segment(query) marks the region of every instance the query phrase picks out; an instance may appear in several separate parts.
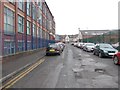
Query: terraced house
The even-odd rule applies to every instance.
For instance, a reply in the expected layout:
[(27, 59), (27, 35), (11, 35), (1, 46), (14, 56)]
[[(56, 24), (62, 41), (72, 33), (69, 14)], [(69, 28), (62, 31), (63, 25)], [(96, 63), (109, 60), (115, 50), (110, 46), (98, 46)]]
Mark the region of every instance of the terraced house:
[(26, 0), (17, 0), (16, 2), (13, 0), (1, 0), (0, 3), (0, 52), (0, 56), (4, 56), (14, 54), (20, 52), (31, 50), (37, 50), (37, 49), (46, 47), (48, 43), (56, 41), (55, 40), (55, 24), (54, 17), (51, 12), (46, 2), (44, 1), (39, 0), (37, 3), (36, 0), (30, 0), (32, 1)]

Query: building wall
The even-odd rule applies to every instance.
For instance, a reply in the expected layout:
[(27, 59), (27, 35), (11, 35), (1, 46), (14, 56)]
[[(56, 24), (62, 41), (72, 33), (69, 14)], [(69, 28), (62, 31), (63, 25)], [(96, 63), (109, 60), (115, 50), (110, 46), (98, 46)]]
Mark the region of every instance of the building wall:
[[(0, 34), (0, 38), (1, 36), (3, 38), (0, 44), (3, 44), (1, 45), (3, 49), (4, 50), (0, 50), (4, 53), (2, 54), (1, 52), (0, 55), (2, 55), (3, 56), (18, 53), (16, 52), (21, 52), (31, 50), (37, 50), (35, 49), (46, 47), (47, 45), (50, 41), (54, 41), (54, 39), (49, 38), (50, 34), (49, 29), (48, 27), (47, 29), (48, 23), (45, 23), (49, 20), (53, 20), (53, 17), (50, 11), (48, 6), (47, 6), (46, 2), (11, 2), (7, 1), (5, 2), (1, 2), (0, 5), (0, 9), (1, 7), (0, 13), (4, 13), (2, 14), (0, 14), (2, 18), (0, 19), (2, 19), (0, 23), (0, 30), (2, 34)], [(48, 12), (46, 11), (47, 9), (48, 11)]]
[(2, 42), (3, 38), (2, 40), (3, 27), (3, 23), (2, 25), (3, 21), (3, 18), (2, 20), (3, 16), (3, 12), (2, 7), (3, 9), (3, 5), (0, 0), (0, 10), (1, 8), (0, 13), (0, 58), (2, 56), (3, 52), (2, 48), (3, 44), (2, 46)]

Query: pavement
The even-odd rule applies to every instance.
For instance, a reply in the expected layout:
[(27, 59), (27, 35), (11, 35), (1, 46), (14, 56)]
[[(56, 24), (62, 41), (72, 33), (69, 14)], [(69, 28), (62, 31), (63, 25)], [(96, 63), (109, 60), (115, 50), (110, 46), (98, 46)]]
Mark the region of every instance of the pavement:
[(36, 62), (38, 60), (44, 57), (45, 55), (45, 49), (40, 49), (39, 51), (35, 52), (32, 54), (24, 56), (22, 56), (19, 58), (13, 58), (12, 60), (8, 60), (2, 63), (2, 79), (1, 77), (0, 82), (2, 82), (9, 78), (15, 74), (19, 72), (25, 68)]

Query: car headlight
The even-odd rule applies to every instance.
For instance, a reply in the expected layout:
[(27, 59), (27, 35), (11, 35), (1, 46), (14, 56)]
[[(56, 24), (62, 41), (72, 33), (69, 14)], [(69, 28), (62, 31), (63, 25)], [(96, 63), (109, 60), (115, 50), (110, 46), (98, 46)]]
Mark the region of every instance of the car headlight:
[(104, 50), (104, 53), (108, 53), (108, 51)]
[(117, 51), (114, 53), (117, 54), (119, 52)]

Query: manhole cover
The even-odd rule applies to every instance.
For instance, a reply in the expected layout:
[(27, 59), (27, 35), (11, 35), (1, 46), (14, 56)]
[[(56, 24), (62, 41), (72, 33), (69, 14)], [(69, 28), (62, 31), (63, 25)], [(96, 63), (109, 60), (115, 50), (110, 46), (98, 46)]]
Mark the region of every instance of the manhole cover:
[(97, 69), (99, 68), (95, 69), (95, 72), (102, 73), (106, 72), (105, 71), (104, 69)]

